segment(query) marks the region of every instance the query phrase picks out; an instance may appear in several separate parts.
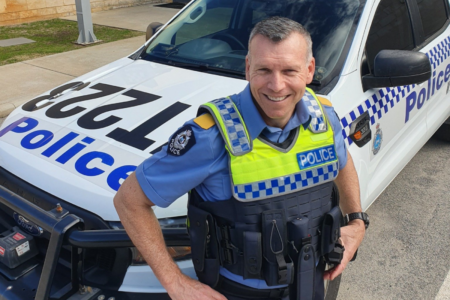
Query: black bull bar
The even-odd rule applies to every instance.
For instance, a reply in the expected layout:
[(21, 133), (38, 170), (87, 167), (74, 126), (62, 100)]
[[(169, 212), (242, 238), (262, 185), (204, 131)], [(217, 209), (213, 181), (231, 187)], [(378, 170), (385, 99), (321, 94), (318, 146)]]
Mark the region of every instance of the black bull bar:
[[(50, 238), (35, 298), (37, 300), (44, 300), (49, 299), (52, 284), (56, 269), (61, 248), (65, 244), (73, 247), (71, 261), (71, 285), (65, 288), (57, 293), (58, 298), (65, 298), (79, 290), (79, 277), (77, 265), (80, 258), (78, 254), (77, 248), (115, 248), (134, 247), (134, 246), (125, 230), (108, 229), (104, 230), (83, 230), (83, 220), (75, 215), (69, 214), (61, 218), (57, 218), (52, 214), (28, 201), (22, 197), (10, 191), (4, 187), (0, 185), (0, 203), (6, 206), (27, 219), (43, 228), (46, 232), (50, 233)], [(190, 246), (190, 240), (186, 229), (163, 229), (162, 231), (167, 246)]]

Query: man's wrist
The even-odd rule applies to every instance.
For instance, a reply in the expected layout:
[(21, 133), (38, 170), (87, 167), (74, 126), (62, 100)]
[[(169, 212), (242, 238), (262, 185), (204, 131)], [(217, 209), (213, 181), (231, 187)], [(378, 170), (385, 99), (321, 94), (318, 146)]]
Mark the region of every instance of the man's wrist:
[(176, 273), (171, 275), (170, 278), (165, 278), (164, 282), (161, 281), (161, 283), (168, 293), (170, 293), (175, 289), (181, 285), (182, 285), (182, 280), (184, 276), (184, 275), (181, 271), (180, 272), (176, 272)]
[(355, 213), (350, 213), (345, 215), (344, 217), (344, 221), (345, 225), (347, 225), (351, 223), (353, 221), (359, 220), (360, 221), (364, 224), (365, 229), (367, 229), (370, 223), (369, 218), (369, 217), (366, 213), (362, 212), (353, 212)]
[(355, 219), (350, 221), (346, 224), (349, 225), (357, 225), (361, 227), (365, 228), (365, 224), (363, 220), (359, 219)]

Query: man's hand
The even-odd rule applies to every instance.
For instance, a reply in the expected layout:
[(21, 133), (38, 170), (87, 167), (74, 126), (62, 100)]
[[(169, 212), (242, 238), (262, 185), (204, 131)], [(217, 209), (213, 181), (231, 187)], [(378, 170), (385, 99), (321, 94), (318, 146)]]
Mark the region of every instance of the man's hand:
[(227, 300), (227, 298), (218, 292), (206, 285), (183, 274), (180, 274), (166, 289), (169, 295), (172, 300), (208, 300), (212, 299), (219, 300)]
[(365, 226), (363, 220), (353, 220), (346, 226), (341, 228), (341, 242), (345, 249), (343, 257), (341, 263), (337, 265), (333, 268), (329, 270), (324, 272), (324, 280), (333, 280), (343, 272), (347, 265), (353, 257), (362, 241), (365, 233)]
[[(347, 163), (344, 168), (340, 170), (339, 174), (335, 181), (339, 191), (340, 197), (340, 207), (344, 215), (355, 212), (361, 212), (360, 194), (358, 177), (354, 165), (352, 158), (349, 152), (347, 152)], [(347, 226), (341, 228), (341, 240), (345, 249), (343, 258), (340, 264), (335, 266), (334, 268), (325, 272), (324, 277), (325, 280), (332, 280), (341, 274), (354, 255), (362, 241), (365, 233), (365, 226), (363, 221), (358, 219), (350, 221)]]

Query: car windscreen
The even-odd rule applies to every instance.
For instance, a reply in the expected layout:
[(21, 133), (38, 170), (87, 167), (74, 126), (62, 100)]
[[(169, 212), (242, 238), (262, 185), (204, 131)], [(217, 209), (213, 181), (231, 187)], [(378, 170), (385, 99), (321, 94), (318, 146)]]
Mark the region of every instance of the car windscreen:
[(344, 54), (345, 47), (353, 37), (354, 29), (359, 17), (363, 1), (358, 0), (213, 0), (198, 0), (193, 2), (155, 37), (147, 47), (141, 58), (152, 61), (207, 72), (220, 73), (231, 76), (245, 77), (245, 59), (248, 49), (248, 41), (251, 30), (258, 21), (274, 16), (282, 16), (295, 20), (301, 24), (310, 32), (313, 42), (313, 51), (316, 62), (316, 68), (313, 84), (318, 85), (331, 75)]

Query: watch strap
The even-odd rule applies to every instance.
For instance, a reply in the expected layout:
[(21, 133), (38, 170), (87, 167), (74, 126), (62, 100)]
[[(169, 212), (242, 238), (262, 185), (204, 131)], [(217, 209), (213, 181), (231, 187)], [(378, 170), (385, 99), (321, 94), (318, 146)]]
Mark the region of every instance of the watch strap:
[(357, 219), (359, 219), (363, 221), (365, 225), (365, 229), (367, 229), (369, 225), (369, 218), (367, 214), (363, 212), (356, 212), (345, 215), (344, 219), (346, 225), (347, 224), (351, 221)]

